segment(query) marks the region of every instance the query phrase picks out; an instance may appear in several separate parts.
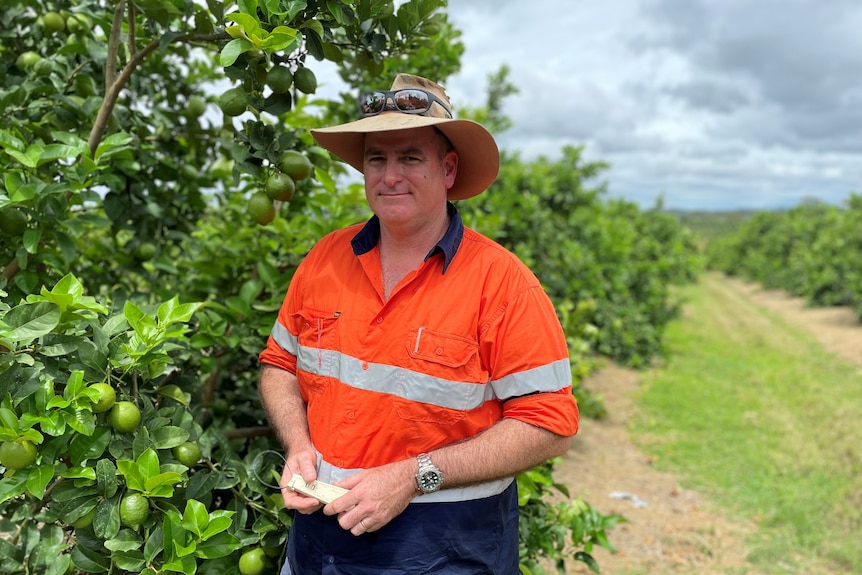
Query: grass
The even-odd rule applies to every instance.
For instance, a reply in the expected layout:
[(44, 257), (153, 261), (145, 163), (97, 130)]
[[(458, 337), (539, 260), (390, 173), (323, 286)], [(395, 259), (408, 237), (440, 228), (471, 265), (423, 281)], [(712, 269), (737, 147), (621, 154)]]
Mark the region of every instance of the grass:
[(811, 335), (786, 323), (766, 309), (756, 305), (717, 276), (706, 276), (699, 285), (688, 288), (683, 294), (687, 301), (683, 318), (672, 323), (666, 336), (670, 352), (668, 364), (647, 374), (637, 401), (639, 412), (634, 425), (635, 436), (662, 467), (681, 473), (688, 485), (705, 492), (732, 515), (757, 523), (757, 537), (750, 543), (752, 563), (766, 573), (862, 573), (862, 371), (825, 351)]

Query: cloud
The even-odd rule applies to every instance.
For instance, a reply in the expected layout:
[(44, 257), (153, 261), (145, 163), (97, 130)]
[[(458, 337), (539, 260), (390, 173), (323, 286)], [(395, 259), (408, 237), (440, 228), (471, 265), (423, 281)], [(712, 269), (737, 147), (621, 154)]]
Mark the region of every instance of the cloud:
[(507, 63), (520, 93), (507, 100), (506, 111), (516, 125), (498, 138), (503, 147), (520, 151), (523, 157), (557, 155), (564, 144), (585, 145), (588, 158), (610, 162), (612, 168), (606, 175), (610, 193), (650, 205), (660, 193), (669, 207), (709, 209), (791, 205), (806, 196), (840, 203), (854, 190), (862, 192), (862, 33), (862, 4), (855, 0), (669, 0), (587, 2), (582, 0), (451, 1), (449, 15), (464, 34), (466, 48), (460, 73), (447, 86), (453, 101), (481, 105), (488, 75)]

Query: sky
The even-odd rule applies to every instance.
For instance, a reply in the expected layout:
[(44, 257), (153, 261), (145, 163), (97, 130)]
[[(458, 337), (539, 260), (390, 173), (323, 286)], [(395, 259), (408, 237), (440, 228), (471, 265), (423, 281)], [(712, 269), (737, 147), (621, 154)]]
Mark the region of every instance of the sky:
[(583, 146), (585, 160), (611, 164), (602, 176), (608, 196), (625, 198), (651, 208), (660, 197), (668, 209), (699, 210), (768, 209), (790, 207), (810, 198), (841, 205), (853, 193), (862, 194), (862, 0), (449, 0), (449, 20), (463, 32), (462, 70), (444, 83), (457, 115), (457, 107), (483, 105), (489, 76), (505, 64), (519, 93), (506, 99), (504, 109), (515, 125), (497, 137), (500, 146), (528, 161), (540, 156), (558, 160), (565, 145)]

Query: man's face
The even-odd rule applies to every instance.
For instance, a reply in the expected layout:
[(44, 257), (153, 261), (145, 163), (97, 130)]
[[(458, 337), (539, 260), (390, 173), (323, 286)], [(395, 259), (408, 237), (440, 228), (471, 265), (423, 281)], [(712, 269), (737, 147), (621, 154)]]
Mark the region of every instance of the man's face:
[(446, 152), (445, 140), (433, 127), (365, 134), (364, 170), (366, 197), (370, 207), (384, 225), (421, 224), (423, 220), (439, 218), (441, 209), (445, 210), (448, 189), (453, 185), (457, 168), (457, 154), (453, 151)]

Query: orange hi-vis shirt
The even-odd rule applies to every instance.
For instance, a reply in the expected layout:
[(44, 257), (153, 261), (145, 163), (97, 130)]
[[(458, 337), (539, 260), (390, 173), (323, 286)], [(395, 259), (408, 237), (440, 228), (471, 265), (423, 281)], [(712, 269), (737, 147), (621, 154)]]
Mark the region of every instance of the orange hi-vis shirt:
[(325, 465), (342, 470), (365, 469), (408, 458), (477, 435), (503, 418), (514, 418), (566, 437), (577, 433), (579, 412), (571, 390), (571, 373), (565, 336), (551, 302), (533, 273), (507, 249), (463, 225), (457, 210), (450, 204), (451, 227), (419, 268), (407, 275), (384, 300), (377, 218), (327, 235), (311, 250), (296, 271), (260, 361), (296, 374), (306, 406), (311, 439)]

